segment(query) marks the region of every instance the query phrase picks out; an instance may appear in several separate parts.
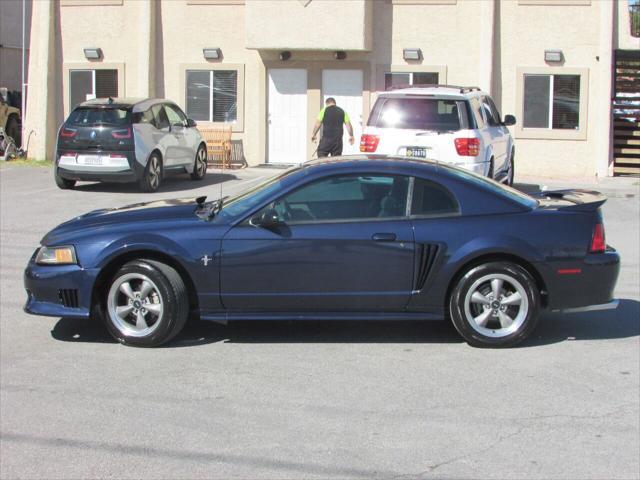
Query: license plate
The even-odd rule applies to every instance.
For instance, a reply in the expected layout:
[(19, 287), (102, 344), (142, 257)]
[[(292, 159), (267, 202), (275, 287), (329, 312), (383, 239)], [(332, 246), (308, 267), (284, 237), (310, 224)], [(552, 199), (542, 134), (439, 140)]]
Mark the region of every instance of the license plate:
[(79, 156), (79, 163), (86, 165), (102, 165), (102, 159), (100, 156), (94, 155), (81, 155), (83, 156)]
[(409, 157), (422, 158), (427, 158), (427, 149), (423, 147), (407, 147), (405, 151), (405, 155)]

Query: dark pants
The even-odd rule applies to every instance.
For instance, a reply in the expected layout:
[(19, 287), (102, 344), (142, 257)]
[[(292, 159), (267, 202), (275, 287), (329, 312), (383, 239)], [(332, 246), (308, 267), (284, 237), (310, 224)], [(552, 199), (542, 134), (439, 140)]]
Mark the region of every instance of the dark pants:
[(318, 150), (318, 158), (324, 157), (335, 156), (339, 156), (342, 154), (343, 146), (342, 137), (336, 139), (334, 138), (330, 138), (322, 137), (319, 143)]

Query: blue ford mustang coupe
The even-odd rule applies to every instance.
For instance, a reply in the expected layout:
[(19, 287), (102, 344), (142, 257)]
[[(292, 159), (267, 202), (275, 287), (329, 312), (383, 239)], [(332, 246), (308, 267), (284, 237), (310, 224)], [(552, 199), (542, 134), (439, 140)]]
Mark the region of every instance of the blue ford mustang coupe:
[(574, 310), (616, 308), (612, 296), (619, 269), (619, 254), (606, 245), (600, 207), (607, 198), (597, 192), (574, 190), (546, 192), (534, 198), (464, 170), (440, 164), (385, 156), (357, 156), (312, 161), (289, 170), (234, 198), (162, 201), (94, 211), (62, 224), (46, 235), (25, 269), (26, 312), (57, 317), (101, 318), (112, 335), (122, 343), (138, 346), (158, 346), (179, 334), (189, 316), (211, 321), (288, 319), (357, 320), (423, 320), (450, 319), (469, 345), (485, 347), (507, 347), (524, 340), (534, 329), (541, 310)]

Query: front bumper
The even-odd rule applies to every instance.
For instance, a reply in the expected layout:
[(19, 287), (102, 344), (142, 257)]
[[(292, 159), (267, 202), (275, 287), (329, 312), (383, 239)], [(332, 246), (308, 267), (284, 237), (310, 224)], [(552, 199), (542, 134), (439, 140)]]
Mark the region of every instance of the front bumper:
[(620, 268), (620, 255), (613, 249), (609, 247), (603, 254), (588, 254), (583, 260), (577, 261), (560, 260), (547, 262), (540, 270), (548, 291), (548, 301), (547, 308), (554, 311), (578, 311), (599, 310), (617, 307), (613, 295)]
[[(79, 152), (82, 156), (83, 154), (99, 156), (103, 159), (100, 165), (93, 165), (80, 163), (78, 159), (64, 154), (64, 151), (58, 151), (56, 157), (56, 173), (61, 177), (68, 180), (117, 182), (121, 183), (138, 181), (144, 174), (145, 167), (137, 161), (136, 156), (134, 151), (95, 151)], [(119, 158), (110, 158), (109, 154), (125, 155), (125, 157)]]
[(93, 286), (99, 271), (98, 269), (83, 269), (80, 265), (46, 266), (36, 265), (32, 258), (24, 273), (24, 285), (27, 292), (27, 300), (24, 308), (25, 312), (36, 315), (73, 318), (88, 318), (90, 314)]

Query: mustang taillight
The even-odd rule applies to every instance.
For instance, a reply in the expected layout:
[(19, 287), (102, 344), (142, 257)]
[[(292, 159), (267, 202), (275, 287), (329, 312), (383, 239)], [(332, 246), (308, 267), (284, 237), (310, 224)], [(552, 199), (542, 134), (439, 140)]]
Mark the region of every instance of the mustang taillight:
[(378, 146), (380, 138), (379, 136), (370, 134), (364, 134), (361, 136), (360, 147), (360, 152), (375, 152)]
[(480, 143), (479, 139), (475, 138), (456, 138), (454, 141), (455, 147), (458, 155), (463, 156), (478, 156), (480, 149)]
[(132, 132), (131, 133), (131, 128), (125, 128), (127, 129), (113, 130), (111, 133), (112, 137), (116, 139), (127, 139), (131, 138)]
[(592, 238), (589, 250), (589, 253), (604, 253), (606, 248), (605, 235), (604, 227), (602, 223), (597, 223), (594, 227)]
[(77, 133), (77, 129), (73, 129), (65, 127), (63, 127), (60, 132), (60, 135), (63, 137), (69, 137), (67, 138), (75, 137), (75, 136)]

